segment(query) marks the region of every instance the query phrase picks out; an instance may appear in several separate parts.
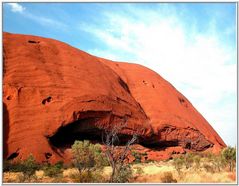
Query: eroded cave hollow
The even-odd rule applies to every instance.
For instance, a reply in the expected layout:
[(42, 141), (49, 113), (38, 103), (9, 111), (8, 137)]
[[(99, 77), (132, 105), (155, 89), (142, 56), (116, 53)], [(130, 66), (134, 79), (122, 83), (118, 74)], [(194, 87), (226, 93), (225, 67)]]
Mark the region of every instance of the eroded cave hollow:
[[(103, 140), (104, 142), (107, 133), (105, 130), (101, 129), (94, 124), (94, 122), (96, 118), (88, 118), (84, 119), (78, 120), (63, 127), (60, 127), (56, 133), (52, 136), (48, 137), (49, 142), (51, 146), (58, 148), (63, 150), (71, 147), (77, 139), (78, 140), (82, 141), (84, 140), (88, 140), (92, 143), (96, 143), (103, 144)], [(122, 134), (119, 132), (117, 136), (118, 136), (118, 141), (114, 143), (116, 144), (114, 145), (123, 145), (129, 140), (132, 138), (132, 135)], [(137, 139), (136, 144), (138, 141)]]
[(52, 136), (48, 138), (49, 141), (51, 145), (57, 148), (63, 149), (67, 148), (71, 148), (75, 140), (89, 140), (93, 143), (100, 143), (102, 142), (102, 138), (101, 138), (103, 131), (94, 125), (90, 125), (94, 119), (92, 118), (86, 118), (88, 119), (84, 119), (78, 120), (63, 127), (60, 127), (56, 133)]
[[(208, 141), (197, 130), (185, 129), (180, 129), (174, 128), (169, 130), (169, 127), (164, 127), (159, 135), (153, 135), (146, 138), (142, 136), (138, 136), (138, 138), (135, 143), (154, 150), (162, 150), (171, 147), (181, 146), (185, 149), (196, 151), (202, 151), (212, 146), (212, 144)], [(67, 125), (59, 128), (57, 132), (52, 136), (48, 137), (49, 142), (52, 147), (63, 150), (71, 148), (71, 147), (76, 140), (84, 141), (82, 140), (88, 140), (92, 143), (96, 143), (103, 144), (104, 138), (105, 140), (106, 131), (100, 128), (96, 124), (96, 120), (99, 120), (99, 118), (84, 118), (86, 119), (81, 119)], [(118, 140), (114, 145), (125, 145), (131, 138), (132, 140), (132, 135), (124, 134), (119, 131), (118, 135)], [(174, 138), (174, 137), (181, 133), (191, 132), (194, 138), (190, 137)], [(165, 136), (169, 136), (168, 137), (167, 141)]]
[[(103, 144), (103, 140), (105, 140), (106, 132), (106, 131), (99, 128), (95, 125), (95, 118), (87, 118), (85, 119), (78, 120), (63, 127), (60, 127), (56, 133), (52, 136), (48, 138), (50, 145), (54, 148), (56, 148), (62, 150), (69, 149), (74, 144), (75, 140), (81, 140), (79, 141), (88, 140), (92, 143), (96, 143)], [(153, 149), (156, 150), (161, 150), (167, 148), (167, 147), (178, 146), (178, 141), (159, 141), (159, 140), (158, 136), (153, 136), (149, 138), (145, 138), (141, 136), (138, 136), (137, 141), (136, 139), (135, 144), (139, 144), (147, 148)], [(125, 145), (131, 138), (132, 140), (132, 135), (123, 134), (119, 131), (118, 135), (118, 139), (115, 143), (115, 145)]]

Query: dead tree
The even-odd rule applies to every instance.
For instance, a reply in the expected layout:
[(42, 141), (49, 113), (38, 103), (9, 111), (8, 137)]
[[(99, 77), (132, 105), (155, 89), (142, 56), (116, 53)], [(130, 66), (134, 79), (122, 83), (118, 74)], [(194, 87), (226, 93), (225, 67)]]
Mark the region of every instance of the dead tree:
[(109, 182), (115, 182), (117, 177), (119, 174), (123, 169), (124, 164), (128, 154), (131, 150), (130, 146), (135, 142), (136, 142), (137, 138), (138, 138), (137, 133), (133, 134), (131, 139), (129, 139), (123, 147), (124, 148), (119, 148), (120, 139), (119, 138), (119, 133), (127, 124), (127, 118), (124, 118), (124, 120), (122, 124), (120, 125), (115, 125), (110, 129), (104, 130), (104, 134), (102, 136), (102, 141), (106, 148), (105, 153), (109, 163), (112, 168), (112, 173)]

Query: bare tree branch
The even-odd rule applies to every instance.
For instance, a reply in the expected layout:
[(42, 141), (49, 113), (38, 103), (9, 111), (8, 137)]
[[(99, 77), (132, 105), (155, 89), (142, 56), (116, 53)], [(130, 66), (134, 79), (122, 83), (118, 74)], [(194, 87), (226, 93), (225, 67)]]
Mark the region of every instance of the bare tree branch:
[[(119, 124), (120, 125), (115, 125), (110, 129), (105, 130), (104, 134), (103, 132), (102, 135), (102, 141), (106, 148), (105, 153), (110, 165), (112, 168), (112, 172), (110, 180), (110, 182), (114, 182), (122, 169), (123, 166), (126, 158), (127, 158), (128, 152), (132, 151), (131, 150), (130, 147), (137, 139), (138, 138), (137, 133), (133, 135), (131, 139), (128, 141), (127, 142), (123, 148), (123, 149), (118, 146), (120, 141), (118, 134), (127, 126), (127, 117), (124, 117), (123, 119), (123, 123)], [(112, 121), (112, 116), (110, 116), (110, 121)]]

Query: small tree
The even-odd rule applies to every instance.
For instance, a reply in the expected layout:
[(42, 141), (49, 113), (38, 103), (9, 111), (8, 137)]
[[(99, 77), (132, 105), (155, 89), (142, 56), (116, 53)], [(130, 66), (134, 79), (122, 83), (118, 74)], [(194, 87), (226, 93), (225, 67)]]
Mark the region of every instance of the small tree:
[(127, 142), (124, 146), (120, 148), (118, 145), (120, 140), (119, 139), (118, 135), (121, 130), (126, 126), (127, 119), (125, 117), (122, 125), (114, 125), (113, 128), (109, 129), (110, 130), (105, 130), (105, 134), (102, 135), (102, 140), (106, 148), (105, 152), (107, 159), (109, 163), (112, 168), (112, 173), (109, 182), (118, 182), (116, 183), (124, 182), (128, 182), (132, 175), (132, 170), (130, 166), (125, 164), (125, 161), (128, 154), (131, 150), (130, 147), (137, 139), (137, 132), (133, 135), (131, 139), (127, 141)]
[(236, 148), (230, 147), (230, 146), (228, 147), (223, 149), (221, 154), (223, 158), (224, 158), (226, 162), (229, 166), (229, 170), (232, 171), (233, 171), (236, 161)]
[(101, 170), (105, 164), (105, 160), (106, 161), (101, 150), (101, 146), (98, 144), (92, 144), (87, 140), (83, 140), (85, 141), (74, 141), (76, 142), (72, 145), (73, 159), (74, 157), (73, 163), (78, 169), (80, 173), (80, 181), (83, 182), (88, 182), (101, 181), (99, 180), (94, 180), (93, 175), (92, 173), (96, 171), (97, 170)]

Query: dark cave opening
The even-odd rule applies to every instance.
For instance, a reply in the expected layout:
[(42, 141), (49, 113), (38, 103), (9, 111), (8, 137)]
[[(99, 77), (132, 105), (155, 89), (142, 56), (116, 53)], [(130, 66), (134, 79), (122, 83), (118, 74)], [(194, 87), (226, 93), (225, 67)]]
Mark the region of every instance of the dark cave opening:
[[(106, 133), (107, 133), (105, 130), (101, 129), (94, 125), (94, 122), (96, 118), (85, 118), (87, 119), (82, 119), (74, 122), (63, 127), (60, 127), (56, 133), (52, 136), (47, 138), (50, 144), (54, 149), (57, 148), (64, 150), (65, 149), (71, 148), (71, 147), (77, 139), (78, 140), (82, 141), (84, 140), (88, 140), (92, 143), (96, 143), (103, 144), (103, 141), (105, 141)], [(120, 134), (118, 134), (118, 139), (120, 139), (115, 142), (115, 145), (125, 145), (132, 137), (132, 135)], [(136, 140), (136, 144), (137, 142), (139, 140)]]
[(177, 140), (169, 141), (155, 141), (154, 139), (154, 143), (149, 143), (152, 141), (149, 139), (145, 139), (147, 140), (140, 140), (140, 144), (145, 147), (148, 148), (155, 150), (163, 150), (167, 148), (168, 147), (174, 147), (179, 146), (179, 142)]
[[(105, 141), (105, 135), (106, 135), (105, 131), (95, 126), (95, 119), (98, 119), (96, 118), (85, 118), (87, 119), (82, 119), (74, 122), (63, 127), (60, 127), (56, 133), (52, 136), (48, 138), (49, 142), (53, 149), (59, 149), (64, 151), (64, 149), (69, 149), (74, 144), (75, 140), (81, 140), (79, 141), (88, 140), (92, 143), (96, 143), (103, 144), (103, 138)], [(179, 145), (178, 141), (157, 141), (158, 137), (154, 136), (153, 137), (147, 138), (138, 137), (134, 144), (139, 144), (143, 146), (144, 147), (156, 150), (162, 150), (168, 147), (177, 146)], [(132, 135), (120, 134), (118, 134), (118, 136), (119, 140), (115, 142), (115, 145), (120, 145), (118, 146), (125, 145), (131, 138), (132, 140)]]
[[(48, 138), (50, 144), (55, 147), (60, 149), (69, 148), (73, 145), (76, 140), (89, 140), (93, 143), (100, 142), (101, 140), (102, 142), (101, 137), (103, 131), (93, 125), (90, 125), (90, 124), (93, 119), (92, 118), (89, 118), (85, 119), (79, 120), (65, 126), (59, 128), (58, 130), (53, 136), (49, 137)], [(89, 123), (88, 125), (86, 124)]]

